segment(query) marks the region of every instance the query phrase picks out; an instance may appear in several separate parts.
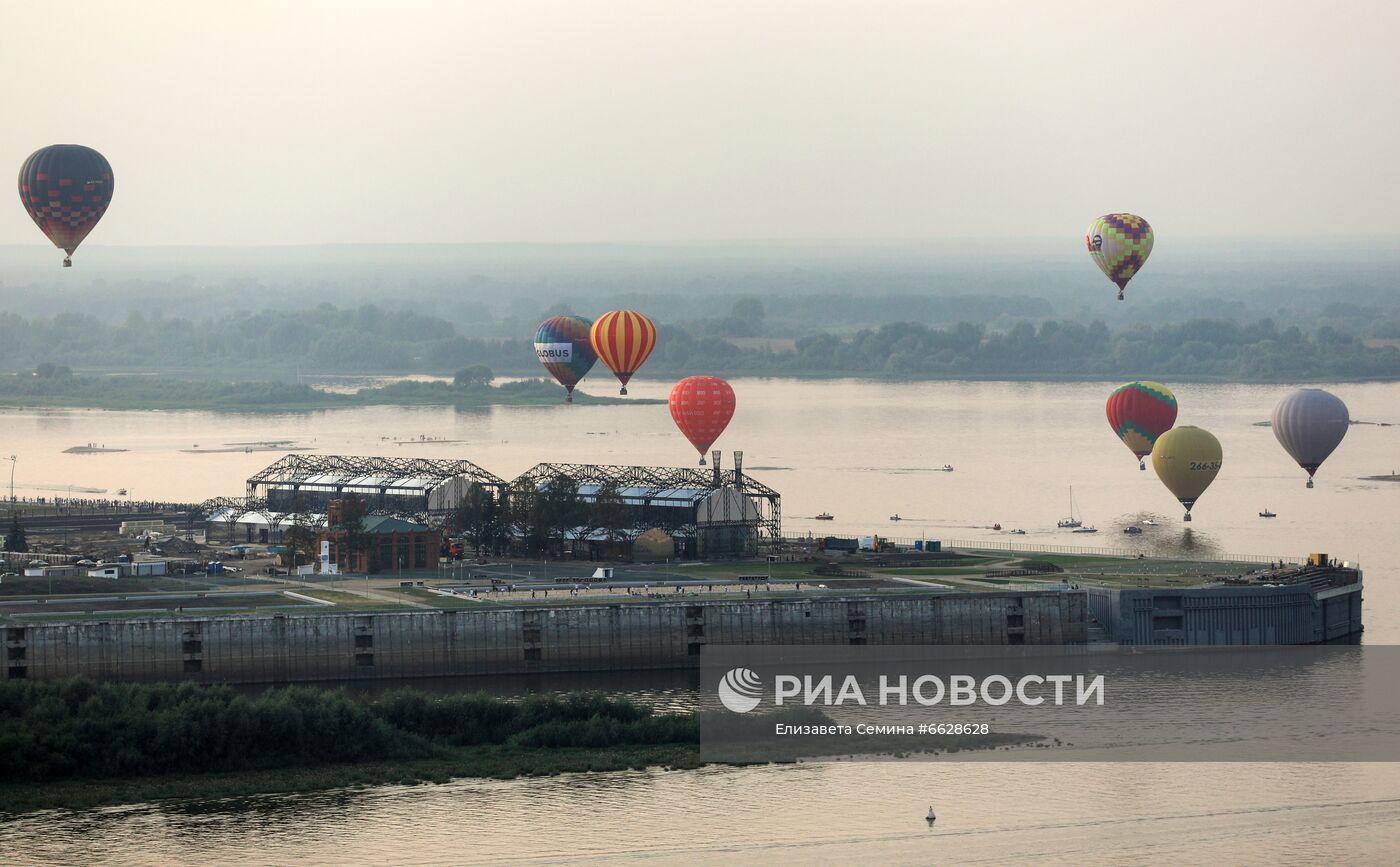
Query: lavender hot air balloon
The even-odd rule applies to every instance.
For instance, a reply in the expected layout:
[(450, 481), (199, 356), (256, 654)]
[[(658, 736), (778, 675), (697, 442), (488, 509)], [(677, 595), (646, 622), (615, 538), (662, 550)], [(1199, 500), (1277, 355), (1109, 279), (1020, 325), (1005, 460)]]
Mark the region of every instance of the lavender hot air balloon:
[(1319, 467), (1341, 442), (1349, 427), (1349, 414), (1346, 406), (1338, 397), (1324, 390), (1313, 388), (1304, 388), (1289, 394), (1274, 409), (1272, 419), (1273, 432), (1280, 443), (1289, 454), (1308, 474), (1307, 488), (1314, 487), (1313, 476)]

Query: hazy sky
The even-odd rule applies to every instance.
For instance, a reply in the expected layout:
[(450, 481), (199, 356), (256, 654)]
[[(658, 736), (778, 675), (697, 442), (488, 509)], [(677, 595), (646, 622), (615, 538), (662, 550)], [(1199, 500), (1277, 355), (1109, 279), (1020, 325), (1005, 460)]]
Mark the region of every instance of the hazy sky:
[[(251, 2), (36, 2), (0, 0), (0, 163), (13, 167), (43, 144), (77, 142), (99, 148), (115, 166), (115, 203), (88, 243), (153, 245), (286, 243), (884, 239), (1011, 235), (1079, 237), (1092, 217), (1113, 209), (1147, 215), (1161, 238), (1234, 235), (1390, 235), (1400, 233), (1400, 115), (1395, 102), (1400, 14), (1395, 2), (887, 2), (594, 0), (461, 2)], [(14, 196), (0, 211), (0, 245), (42, 240)]]

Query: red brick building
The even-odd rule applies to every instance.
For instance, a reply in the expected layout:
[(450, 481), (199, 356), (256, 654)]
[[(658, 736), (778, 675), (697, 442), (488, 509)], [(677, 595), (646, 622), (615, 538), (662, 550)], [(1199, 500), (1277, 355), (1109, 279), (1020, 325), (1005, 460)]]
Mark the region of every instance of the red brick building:
[(436, 565), (443, 543), (443, 536), (440, 530), (390, 516), (371, 516), (364, 519), (365, 534), (362, 548), (352, 552), (344, 531), (332, 530), (323, 531), (319, 538), (330, 543), (330, 559), (343, 572), (371, 574), (399, 569), (426, 569)]

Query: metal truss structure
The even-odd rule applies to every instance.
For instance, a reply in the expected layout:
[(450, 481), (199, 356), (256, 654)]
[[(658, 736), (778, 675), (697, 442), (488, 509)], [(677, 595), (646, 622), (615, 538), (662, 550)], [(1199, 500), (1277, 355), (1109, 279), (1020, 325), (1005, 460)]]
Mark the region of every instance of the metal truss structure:
[[(742, 469), (730, 470), (692, 468), (540, 463), (523, 474), (514, 481), (528, 480), (537, 488), (555, 477), (564, 476), (581, 486), (615, 487), (634, 515), (638, 530), (654, 526), (672, 532), (694, 536), (698, 531), (701, 503), (726, 488), (735, 491), (752, 505), (749, 509), (734, 497), (719, 497), (703, 522), (707, 527), (752, 528), (758, 536), (770, 541), (781, 540), (781, 505), (779, 492), (742, 473)], [(581, 496), (586, 501), (593, 500), (593, 492)]]
[(351, 494), (361, 497), (376, 512), (388, 514), (431, 514), (448, 512), (466, 484), (476, 483), (484, 486), (498, 499), (503, 496), (507, 487), (505, 480), (467, 460), (290, 454), (247, 479), (247, 498), (267, 498), (277, 510), (287, 511), (305, 507), (304, 502), (323, 511), (329, 501)]

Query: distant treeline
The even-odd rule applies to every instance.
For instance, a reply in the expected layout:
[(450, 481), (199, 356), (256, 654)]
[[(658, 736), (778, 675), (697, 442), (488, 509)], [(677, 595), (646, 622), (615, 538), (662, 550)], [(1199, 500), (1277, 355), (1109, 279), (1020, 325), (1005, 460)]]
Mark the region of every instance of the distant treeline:
[(8, 681), (0, 685), (0, 783), (38, 784), (69, 779), (96, 779), (167, 774), (248, 771), (339, 763), (423, 758), (454, 747), (498, 746), (516, 749), (583, 748), (599, 749), (645, 745), (698, 743), (698, 726), (693, 716), (661, 715), (628, 700), (587, 693), (509, 701), (477, 693), (436, 697), (407, 689), (367, 699), (335, 690), (295, 687), (246, 696), (223, 686), (98, 684), (80, 679), (61, 682)]
[[(326, 392), (304, 384), (279, 381), (192, 380), (168, 376), (78, 375), (65, 366), (43, 363), (34, 370), (16, 374), (0, 374), (0, 405), (126, 409), (203, 409), (229, 411), (296, 411), (374, 405), (482, 407), (502, 405), (555, 405), (564, 399), (564, 389), (551, 381), (528, 379), (492, 385), (493, 373), (480, 364), (458, 371), (452, 381), (401, 381), (348, 394)], [(578, 403), (614, 403), (620, 398), (598, 397), (576, 389), (573, 400)]]
[[(1173, 324), (1110, 327), (1102, 322), (1066, 320), (1022, 321), (998, 329), (968, 321), (934, 325), (908, 321), (857, 330), (834, 325), (793, 338), (774, 338), (765, 325), (765, 306), (756, 299), (741, 299), (715, 318), (660, 326), (657, 348), (642, 375), (676, 376), (700, 372), (737, 375), (874, 376), (913, 378), (1027, 378), (1044, 377), (1116, 378), (1154, 376), (1258, 382), (1400, 377), (1400, 350), (1392, 345), (1369, 346), (1353, 334), (1326, 325), (1306, 331), (1266, 319), (1246, 324), (1206, 318)], [(532, 350), (533, 322), (507, 339), (462, 336), (452, 322), (440, 317), (370, 305), (348, 310), (326, 305), (306, 310), (236, 314), (198, 322), (134, 314), (120, 326), (75, 313), (34, 320), (0, 314), (0, 366), (28, 370), (40, 361), (64, 366), (127, 370), (180, 370), (235, 377), (241, 372), (283, 378), (303, 373), (449, 373), (471, 365), (485, 365), (502, 374), (531, 374), (540, 371)]]

